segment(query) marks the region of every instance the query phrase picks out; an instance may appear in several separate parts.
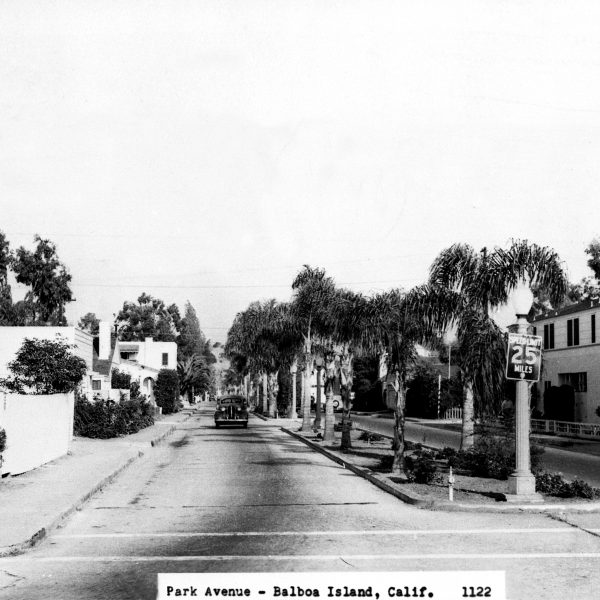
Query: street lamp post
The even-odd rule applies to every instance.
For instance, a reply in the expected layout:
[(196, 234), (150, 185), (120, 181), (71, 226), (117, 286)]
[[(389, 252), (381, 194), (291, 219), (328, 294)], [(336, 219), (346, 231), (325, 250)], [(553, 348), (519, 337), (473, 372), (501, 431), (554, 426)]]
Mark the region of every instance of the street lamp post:
[[(520, 379), (516, 384), (515, 419), (515, 434), (516, 466), (515, 470), (509, 477), (509, 492), (521, 501), (525, 499), (537, 500), (541, 498), (535, 491), (535, 478), (531, 471), (530, 464), (530, 443), (529, 439), (530, 427), (529, 394), (529, 382)], [(528, 325), (527, 316), (533, 302), (533, 295), (526, 281), (522, 281), (515, 289), (512, 299), (513, 305), (517, 318), (517, 334), (528, 334)]]

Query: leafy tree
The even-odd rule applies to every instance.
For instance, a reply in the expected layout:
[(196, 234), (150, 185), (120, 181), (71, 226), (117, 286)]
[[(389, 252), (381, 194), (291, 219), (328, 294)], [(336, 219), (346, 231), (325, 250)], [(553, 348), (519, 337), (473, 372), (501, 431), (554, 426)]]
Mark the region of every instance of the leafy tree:
[(3, 232), (0, 232), (0, 325), (13, 325), (13, 306), (10, 286), (8, 283), (8, 272), (11, 260), (9, 248), (9, 244)]
[(168, 369), (161, 369), (158, 374), (154, 391), (156, 404), (161, 407), (163, 414), (168, 414), (178, 412), (180, 388), (179, 387), (179, 377), (176, 370)]
[(195, 310), (188, 300), (185, 306), (185, 315), (181, 321), (180, 332), (178, 340), (178, 361), (195, 355), (201, 355), (205, 353), (206, 340), (201, 330), (199, 320)]
[(78, 325), (79, 328), (90, 333), (91, 335), (95, 336), (99, 336), (99, 327), (100, 321), (94, 313), (88, 312), (79, 320)]
[(147, 337), (151, 337), (156, 341), (176, 341), (181, 320), (179, 310), (175, 304), (166, 307), (164, 301), (143, 293), (137, 298), (137, 304), (129, 301), (124, 302), (123, 306), (116, 319), (119, 339), (123, 341), (143, 341)]
[(26, 338), (13, 361), (9, 363), (8, 367), (12, 375), (7, 378), (0, 380), (0, 384), (10, 390), (19, 393), (44, 394), (67, 393), (75, 390), (87, 372), (86, 361), (72, 353), (73, 346), (59, 338), (55, 340), (43, 340)]
[(593, 239), (585, 250), (585, 253), (589, 255), (590, 257), (587, 262), (588, 266), (593, 272), (597, 282), (600, 282), (600, 241), (596, 238)]
[(25, 301), (29, 303), (35, 316), (35, 323), (45, 323), (51, 325), (66, 325), (66, 320), (64, 312), (65, 304), (74, 300), (70, 287), (71, 277), (64, 265), (59, 261), (56, 251), (56, 245), (49, 240), (36, 235), (34, 239), (37, 244), (35, 251), (31, 252), (22, 247), (16, 250), (11, 261), (11, 267), (16, 277), (17, 282), (30, 286), (30, 291), (26, 293)]

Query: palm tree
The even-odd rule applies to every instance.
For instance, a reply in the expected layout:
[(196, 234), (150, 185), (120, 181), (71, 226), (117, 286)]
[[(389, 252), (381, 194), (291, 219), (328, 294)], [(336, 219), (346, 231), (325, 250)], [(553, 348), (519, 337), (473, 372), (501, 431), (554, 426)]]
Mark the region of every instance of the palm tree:
[(339, 289), (334, 292), (330, 305), (331, 349), (328, 354), (329, 358), (326, 369), (328, 384), (326, 388), (326, 415), (324, 437), (324, 441), (331, 441), (334, 436), (333, 385), (336, 380), (339, 384), (342, 400), (342, 434), (341, 447), (344, 452), (351, 447), (350, 426), (350, 413), (352, 405), (353, 369), (353, 362), (356, 355), (362, 353), (369, 345), (369, 334), (367, 317), (368, 313), (368, 300), (361, 294), (345, 289)]
[(268, 412), (271, 417), (276, 416), (277, 376), (280, 368), (291, 364), (300, 347), (300, 339), (295, 330), (288, 304), (272, 300), (251, 303), (247, 309), (237, 315), (229, 331), (225, 351), (232, 360), (232, 364), (237, 365), (242, 373), (258, 373), (263, 382), (263, 411)]
[(551, 302), (559, 302), (567, 291), (567, 279), (558, 256), (552, 249), (517, 240), (512, 242), (507, 250), (496, 248), (489, 254), (484, 247), (479, 253), (467, 244), (456, 244), (442, 251), (434, 261), (430, 270), (429, 286), (423, 287), (419, 301), (421, 307), (433, 320), (440, 329), (455, 325), (457, 329), (461, 360), (459, 366), (463, 374), (464, 394), (461, 448), (467, 448), (473, 445), (474, 427), (474, 396), (487, 403), (502, 386), (504, 365), (504, 342), (500, 330), (490, 317), (490, 312), (508, 301), (510, 293), (520, 281), (525, 280), (534, 287), (547, 293)]
[(190, 403), (194, 403), (194, 397), (196, 392), (203, 392), (209, 390), (212, 379), (212, 372), (211, 368), (200, 355), (195, 354), (178, 362), (177, 369), (180, 380), (180, 390), (182, 394), (187, 394)]
[(310, 406), (311, 384), (311, 378), (314, 365), (314, 342), (328, 336), (330, 329), (330, 323), (328, 309), (335, 290), (335, 285), (332, 279), (326, 275), (324, 270), (304, 265), (303, 269), (299, 272), (293, 282), (292, 287), (294, 293), (290, 308), (290, 316), (301, 335), (304, 367), (304, 382), (303, 417), (301, 431), (311, 431)]
[(404, 433), (407, 380), (409, 369), (416, 359), (416, 344), (433, 341), (436, 332), (427, 319), (423, 319), (419, 313), (414, 310), (412, 292), (408, 295), (396, 289), (389, 292), (379, 294), (370, 299), (366, 308), (366, 316), (368, 339), (364, 341), (380, 354), (381, 358), (380, 364), (385, 373), (384, 390), (387, 406), (394, 409), (394, 457), (391, 471), (405, 476), (405, 465), (404, 461), (405, 441)]

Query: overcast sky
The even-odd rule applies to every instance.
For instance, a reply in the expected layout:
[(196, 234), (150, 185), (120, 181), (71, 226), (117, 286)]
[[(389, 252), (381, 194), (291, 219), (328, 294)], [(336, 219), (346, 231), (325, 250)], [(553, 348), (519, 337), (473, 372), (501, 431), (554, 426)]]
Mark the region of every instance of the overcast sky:
[(289, 299), (291, 280), (304, 263), (323, 267), (341, 284), (366, 292), (421, 284), (436, 253), (453, 242), (469, 242), (478, 250), (522, 237), (557, 249), (574, 281), (589, 273), (583, 248), (600, 232), (600, 10), (598, 2), (457, 1), (423, 2), (239, 0), (117, 2), (0, 0), (0, 226), (13, 246), (33, 247), (34, 233), (55, 241), (61, 259), (71, 271), (76, 300), (67, 311), (72, 322), (88, 311), (106, 319), (144, 291), (181, 306), (190, 299), (208, 336), (223, 341), (234, 314), (258, 298)]

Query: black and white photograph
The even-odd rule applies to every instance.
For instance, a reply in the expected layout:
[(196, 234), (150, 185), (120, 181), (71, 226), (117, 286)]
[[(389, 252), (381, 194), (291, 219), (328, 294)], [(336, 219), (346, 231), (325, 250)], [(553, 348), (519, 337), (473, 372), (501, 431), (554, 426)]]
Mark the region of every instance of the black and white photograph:
[(178, 598), (273, 600), (396, 600), (404, 598), (523, 600), (585, 600), (600, 596), (600, 4), (591, 0), (61, 0), (0, 0), (0, 600), (163, 600)]

